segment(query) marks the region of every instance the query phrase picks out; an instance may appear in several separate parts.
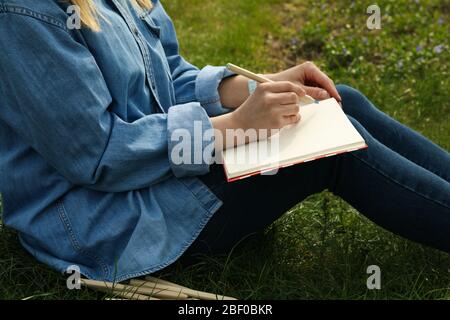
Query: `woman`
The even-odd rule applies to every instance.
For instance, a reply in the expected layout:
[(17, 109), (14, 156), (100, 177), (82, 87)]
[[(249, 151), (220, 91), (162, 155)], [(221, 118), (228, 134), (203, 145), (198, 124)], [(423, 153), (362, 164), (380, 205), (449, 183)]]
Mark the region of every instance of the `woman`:
[[(428, 140), (380, 112), (357, 90), (344, 86), (335, 86), (327, 76), (310, 62), (270, 76), (277, 83), (261, 85), (250, 95), (246, 78), (232, 75), (222, 67), (209, 67), (199, 70), (180, 57), (173, 24), (159, 1), (99, 0), (72, 0), (70, 4), (58, 1), (0, 0), (0, 84), (1, 104), (0, 113), (1, 191), (4, 203), (4, 223), (19, 231), (21, 244), (36, 258), (61, 271), (75, 263), (88, 278), (112, 281), (120, 281), (160, 270), (180, 258), (198, 253), (224, 253), (245, 236), (263, 229), (291, 207), (312, 194), (327, 189), (340, 196), (376, 223), (407, 238), (450, 252), (450, 155)], [(206, 148), (215, 138), (200, 142), (192, 133), (191, 150), (201, 149), (205, 155), (200, 164), (177, 163), (170, 156), (177, 142), (172, 137), (179, 128), (194, 133), (194, 123), (200, 123), (203, 130), (215, 128), (219, 132), (235, 128), (274, 129), (299, 121), (297, 102), (306, 93), (320, 99), (333, 97), (342, 103), (345, 112), (369, 145), (369, 149), (284, 169), (276, 176), (260, 176), (228, 184), (219, 165), (210, 165), (215, 152)], [(73, 4), (79, 5), (82, 28), (78, 30), (67, 23)]]

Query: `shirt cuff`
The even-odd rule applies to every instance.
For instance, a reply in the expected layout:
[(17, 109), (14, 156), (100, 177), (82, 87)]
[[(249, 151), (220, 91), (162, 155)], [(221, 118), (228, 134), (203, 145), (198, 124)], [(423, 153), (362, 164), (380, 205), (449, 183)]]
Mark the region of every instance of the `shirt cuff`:
[(236, 75), (225, 67), (219, 67), (207, 66), (199, 72), (196, 81), (196, 89), (195, 91), (197, 99), (201, 104), (206, 111), (209, 116), (213, 117), (221, 115), (233, 110), (222, 106), (218, 90), (220, 84), (222, 80), (228, 77)]
[(193, 176), (203, 175), (209, 172), (210, 166), (214, 160), (214, 130), (210, 119), (205, 110), (198, 102), (193, 102), (188, 104), (173, 106), (168, 110), (167, 127), (167, 132), (169, 160), (174, 175), (178, 178)]

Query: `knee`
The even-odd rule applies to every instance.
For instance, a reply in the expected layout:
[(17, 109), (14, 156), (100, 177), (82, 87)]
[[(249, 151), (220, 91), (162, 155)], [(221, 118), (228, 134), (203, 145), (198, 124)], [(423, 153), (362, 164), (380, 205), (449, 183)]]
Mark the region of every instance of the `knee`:
[(358, 131), (365, 141), (367, 145), (372, 145), (373, 141), (373, 139), (372, 137), (365, 127), (356, 119), (351, 116), (348, 116), (348, 117), (350, 121), (357, 131)]
[(373, 107), (369, 100), (359, 91), (353, 87), (346, 85), (340, 84), (336, 86), (336, 87), (342, 99), (342, 103), (344, 111), (348, 114), (356, 117), (362, 113), (368, 111)]
[(343, 84), (337, 84), (336, 87), (344, 103), (347, 102), (357, 100), (363, 98), (364, 98), (364, 96), (361, 92), (354, 88), (350, 86)]

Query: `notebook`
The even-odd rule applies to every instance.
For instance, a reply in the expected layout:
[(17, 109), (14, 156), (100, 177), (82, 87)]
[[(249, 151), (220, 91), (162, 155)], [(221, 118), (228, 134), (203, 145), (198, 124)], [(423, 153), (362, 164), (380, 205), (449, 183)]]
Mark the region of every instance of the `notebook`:
[(260, 174), (268, 174), (273, 173), (282, 168), (310, 161), (367, 148), (366, 142), (349, 120), (335, 98), (326, 100), (301, 107), (300, 112), (302, 119), (298, 124), (288, 126), (282, 129), (275, 135), (266, 140), (254, 142), (225, 150), (222, 155), (222, 159), (226, 175), (229, 182)]

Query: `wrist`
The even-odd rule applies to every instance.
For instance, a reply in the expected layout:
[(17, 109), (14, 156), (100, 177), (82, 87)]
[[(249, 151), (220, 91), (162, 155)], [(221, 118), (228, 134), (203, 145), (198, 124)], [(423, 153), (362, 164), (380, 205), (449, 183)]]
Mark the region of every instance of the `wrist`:
[(236, 76), (227, 78), (223, 80), (219, 86), (219, 93), (221, 100), (222, 104), (228, 108), (236, 109), (249, 97), (247, 85), (247, 79), (242, 76), (238, 75)]
[(229, 128), (232, 129), (242, 129), (246, 130), (246, 125), (244, 120), (242, 117), (241, 113), (238, 108), (237, 110), (226, 115), (230, 116), (229, 117), (228, 122), (229, 120)]
[(211, 118), (211, 121), (214, 128), (224, 132), (228, 129), (235, 129), (242, 128), (243, 124), (243, 122), (239, 114), (236, 109), (236, 111), (225, 114), (222, 115), (217, 117)]

